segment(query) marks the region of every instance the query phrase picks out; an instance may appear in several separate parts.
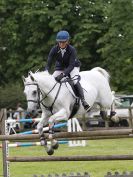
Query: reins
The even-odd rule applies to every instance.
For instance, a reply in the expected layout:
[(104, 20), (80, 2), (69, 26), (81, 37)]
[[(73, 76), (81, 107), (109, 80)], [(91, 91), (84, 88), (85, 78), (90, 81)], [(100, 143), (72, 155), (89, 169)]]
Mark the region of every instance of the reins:
[[(65, 83), (66, 86), (69, 91), (73, 97), (73, 98), (77, 98), (77, 97), (68, 87), (67, 83), (69, 83), (71, 87), (70, 81), (71, 82), (75, 81), (73, 80), (78, 80), (78, 83), (80, 81), (81, 77), (79, 75), (75, 75), (75, 76), (71, 78), (69, 77), (68, 76), (65, 80), (61, 81), (61, 83)], [(76, 78), (75, 79), (75, 77), (76, 77)], [(73, 90), (73, 89), (72, 88), (72, 90)]]
[[(52, 88), (46, 95), (45, 97), (40, 100), (40, 103), (48, 110), (53, 114), (53, 107), (58, 96), (61, 88), (62, 83), (60, 83), (60, 84), (55, 97), (53, 103), (52, 102), (51, 106), (46, 106), (43, 102), (43, 100), (45, 100), (49, 94), (50, 94), (57, 84), (57, 82)], [(42, 95), (43, 95), (41, 91), (40, 89), (41, 96)]]

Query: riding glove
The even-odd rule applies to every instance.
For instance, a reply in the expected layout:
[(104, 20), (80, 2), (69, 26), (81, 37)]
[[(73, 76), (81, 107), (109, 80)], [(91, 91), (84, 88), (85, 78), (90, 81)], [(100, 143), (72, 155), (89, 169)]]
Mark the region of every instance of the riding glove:
[(56, 77), (55, 78), (56, 81), (59, 82), (60, 82), (63, 77), (65, 76), (64, 73), (62, 73)]

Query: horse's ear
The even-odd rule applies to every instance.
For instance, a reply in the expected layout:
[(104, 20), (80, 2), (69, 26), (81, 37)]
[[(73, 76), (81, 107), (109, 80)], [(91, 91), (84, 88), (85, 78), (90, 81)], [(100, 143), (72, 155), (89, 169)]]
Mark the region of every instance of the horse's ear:
[(34, 75), (32, 71), (30, 71), (29, 70), (28, 75), (34, 83), (35, 81), (36, 83), (35, 77), (34, 79)]
[(31, 80), (34, 81), (36, 80), (34, 79), (32, 71), (29, 71), (28, 74), (29, 77), (30, 75)]
[(24, 76), (22, 76), (22, 79), (25, 84), (26, 80)]
[(28, 73), (28, 75), (29, 77), (32, 73), (30, 70)]
[(31, 80), (34, 81), (36, 80), (34, 78), (31, 74), (30, 76)]

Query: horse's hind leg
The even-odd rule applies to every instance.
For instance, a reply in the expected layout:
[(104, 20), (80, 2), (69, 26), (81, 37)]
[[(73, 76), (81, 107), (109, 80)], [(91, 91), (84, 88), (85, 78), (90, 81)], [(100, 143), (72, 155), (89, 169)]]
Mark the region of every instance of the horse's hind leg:
[(105, 107), (100, 104), (98, 104), (100, 107), (100, 115), (103, 120), (107, 120), (108, 118), (107, 109), (105, 108), (103, 108)]
[(114, 100), (111, 106), (110, 116), (110, 120), (114, 122), (119, 122), (119, 118), (116, 114), (115, 107), (115, 100)]
[(101, 105), (100, 108), (100, 116), (101, 116), (103, 120), (109, 120), (114, 121), (115, 117), (116, 119), (115, 113), (116, 115), (114, 103), (113, 102), (110, 109), (110, 113), (109, 115), (107, 109), (102, 107)]
[(115, 116), (116, 112), (115, 111), (115, 103), (112, 103), (111, 108), (110, 114), (110, 118), (113, 118), (111, 117)]
[(108, 119), (107, 110), (103, 107), (100, 105), (100, 116), (101, 116), (103, 120), (107, 120)]

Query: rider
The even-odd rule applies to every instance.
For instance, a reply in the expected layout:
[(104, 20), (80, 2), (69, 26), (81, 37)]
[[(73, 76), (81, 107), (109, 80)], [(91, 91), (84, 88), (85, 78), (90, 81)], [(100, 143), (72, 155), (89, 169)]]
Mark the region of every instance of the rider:
[[(80, 66), (80, 62), (77, 58), (77, 54), (76, 50), (73, 46), (69, 44), (69, 40), (70, 36), (68, 32), (66, 31), (59, 31), (56, 37), (57, 45), (54, 46), (50, 51), (48, 57), (47, 65), (46, 65), (45, 69), (48, 70), (51, 68), (53, 60), (55, 60), (55, 70), (53, 74), (53, 77), (54, 75), (56, 81), (59, 82), (61, 81), (63, 77), (69, 76), (72, 78), (76, 77), (74, 76), (79, 76)], [(80, 83), (78, 79), (76, 79), (72, 82), (74, 83), (74, 87), (77, 92), (78, 96), (81, 100), (83, 106), (86, 111), (88, 111), (90, 107), (88, 103), (85, 100), (83, 90)]]

